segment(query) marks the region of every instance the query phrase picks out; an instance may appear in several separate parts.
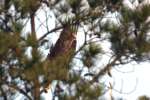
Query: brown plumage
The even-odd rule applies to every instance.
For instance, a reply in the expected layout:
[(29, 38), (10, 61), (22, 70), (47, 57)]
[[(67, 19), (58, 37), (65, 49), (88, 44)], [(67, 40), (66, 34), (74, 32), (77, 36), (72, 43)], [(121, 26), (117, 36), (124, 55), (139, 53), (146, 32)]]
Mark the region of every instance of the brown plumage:
[[(49, 59), (51, 63), (52, 62), (56, 60), (56, 64), (57, 63), (61, 63), (59, 62), (63, 63), (59, 65), (62, 65), (59, 67), (57, 66), (55, 66), (59, 68), (57, 69), (60, 70), (61, 70), (61, 67), (63, 71), (64, 69), (64, 67), (67, 69), (67, 67), (64, 66), (66, 64), (70, 64), (69, 63), (75, 51), (76, 45), (76, 32), (70, 27), (72, 26), (65, 26), (62, 31), (57, 41), (56, 42), (56, 43), (53, 48), (51, 48), (47, 57), (48, 61)], [(48, 80), (47, 84), (46, 82), (45, 93), (50, 87), (51, 80)], [(57, 60), (61, 60), (56, 58), (60, 58), (58, 57), (63, 57), (64, 62), (63, 60), (63, 62), (59, 61), (57, 61)], [(56, 76), (56, 81), (58, 77), (58, 81), (59, 80), (58, 76), (57, 78)], [(63, 76), (61, 76), (62, 78), (63, 80)], [(65, 75), (64, 77), (66, 77)], [(59, 71), (58, 72), (59, 74)]]
[(55, 58), (56, 57), (61, 56), (61, 55), (69, 53), (70, 49), (71, 50), (75, 51), (76, 45), (76, 32), (74, 32), (70, 29), (69, 25), (68, 27), (64, 27), (64, 28), (61, 33), (60, 36), (55, 45), (50, 51), (49, 56), (48, 54), (48, 59), (50, 59), (50, 60)]

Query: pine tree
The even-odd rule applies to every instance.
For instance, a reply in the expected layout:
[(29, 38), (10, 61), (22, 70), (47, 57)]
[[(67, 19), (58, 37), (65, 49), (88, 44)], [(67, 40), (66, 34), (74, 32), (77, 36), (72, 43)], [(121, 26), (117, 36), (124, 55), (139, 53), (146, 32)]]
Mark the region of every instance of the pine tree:
[[(105, 90), (105, 86), (100, 81), (103, 76), (107, 74), (112, 77), (111, 73), (111, 69), (116, 66), (129, 63), (132, 61), (141, 62), (145, 61), (149, 61), (150, 57), (149, 53), (150, 51), (150, 39), (148, 34), (150, 27), (150, 22), (148, 19), (150, 15), (150, 5), (148, 4), (143, 5), (134, 10), (128, 8), (123, 5), (121, 0), (2, 0), (0, 3), (0, 96), (6, 100), (10, 97), (14, 100), (13, 96), (18, 93), (23, 94), (27, 99), (32, 100), (40, 100), (41, 94), (47, 92), (50, 87), (54, 81), (56, 81), (56, 85), (53, 91), (53, 99), (57, 98), (61, 100), (96, 100), (100, 99), (107, 90)], [(37, 12), (42, 6), (46, 6), (55, 16), (57, 23), (56, 27), (42, 36), (41, 38), (37, 38), (37, 31), (35, 28), (35, 20)], [(52, 45), (49, 49), (49, 53), (44, 60), (40, 50), (39, 50), (47, 41), (45, 38), (51, 33), (55, 34), (60, 29), (60, 35), (56, 43)], [(118, 25), (110, 21), (103, 21), (108, 13), (117, 13), (119, 14), (119, 18), (117, 15)], [(24, 26), (23, 22), (26, 18), (30, 19), (31, 31), (30, 33), (26, 33), (26, 37), (22, 35)], [(97, 66), (97, 61), (102, 62), (99, 58), (108, 54), (110, 55), (109, 62), (101, 67)], [(84, 37), (82, 37), (84, 43), (77, 49), (77, 35), (81, 29), (83, 29)], [(101, 46), (103, 41), (107, 41), (111, 43), (110, 53), (105, 52)], [(31, 58), (26, 54), (27, 48), (31, 48)], [(14, 7), (14, 11), (11, 11), (12, 7)], [(85, 67), (89, 71), (84, 71)], [(75, 63), (79, 62), (80, 66)], [(68, 87), (65, 90), (64, 87)], [(93, 70), (96, 68), (96, 71)], [(113, 88), (111, 85), (111, 89)]]

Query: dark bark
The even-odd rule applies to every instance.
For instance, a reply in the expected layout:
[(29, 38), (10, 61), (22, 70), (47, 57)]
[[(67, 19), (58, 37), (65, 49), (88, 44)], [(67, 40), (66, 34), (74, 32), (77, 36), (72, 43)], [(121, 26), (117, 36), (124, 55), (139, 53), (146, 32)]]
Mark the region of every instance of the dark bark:
[(36, 80), (35, 78), (34, 83), (34, 92), (33, 90), (34, 94), (33, 92), (34, 96), (34, 100), (40, 100), (40, 84), (37, 78)]
[(34, 12), (30, 14), (30, 19), (31, 21), (30, 20), (31, 26), (31, 34), (36, 38), (35, 23), (35, 13)]

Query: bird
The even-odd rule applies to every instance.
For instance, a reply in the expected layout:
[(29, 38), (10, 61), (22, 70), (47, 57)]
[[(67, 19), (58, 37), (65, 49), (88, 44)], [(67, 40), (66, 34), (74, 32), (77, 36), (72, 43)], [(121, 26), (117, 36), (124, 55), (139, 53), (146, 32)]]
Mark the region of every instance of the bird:
[[(64, 57), (64, 59), (63, 64), (58, 64), (62, 66), (60, 67), (65, 67), (64, 64), (64, 63), (69, 65), (69, 61), (70, 62), (72, 58), (74, 53), (75, 53), (77, 40), (76, 39), (77, 31), (76, 31), (77, 29), (73, 28), (77, 26), (68, 25), (64, 25), (63, 29), (62, 30), (58, 39), (53, 47), (54, 48), (51, 48), (47, 57), (47, 58), (50, 62), (54, 62), (52, 61), (58, 60), (56, 59), (60, 57)], [(48, 91), (49, 87), (50, 88), (52, 80), (48, 80), (45, 86), (45, 90), (44, 90), (45, 92)], [(60, 79), (56, 79), (54, 80), (58, 80)], [(61, 70), (60, 68), (59, 70)]]
[(67, 53), (71, 50), (69, 49), (74, 49), (75, 51), (76, 45), (76, 32), (72, 32), (71, 28), (69, 26), (65, 26), (62, 31), (59, 37), (59, 38), (56, 42), (56, 43), (52, 49), (50, 49), (50, 53), (48, 55), (48, 59), (54, 59), (54, 58)]

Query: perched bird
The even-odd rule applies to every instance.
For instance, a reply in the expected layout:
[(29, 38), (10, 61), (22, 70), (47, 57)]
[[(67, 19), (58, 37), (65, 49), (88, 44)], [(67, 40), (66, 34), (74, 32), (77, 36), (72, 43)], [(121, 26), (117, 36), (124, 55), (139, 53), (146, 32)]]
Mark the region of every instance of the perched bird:
[[(67, 64), (68, 66), (70, 62), (71, 58), (72, 59), (74, 52), (75, 54), (76, 42), (76, 34), (77, 32), (75, 28), (73, 28), (74, 26), (72, 28), (72, 25), (65, 25), (63, 28), (63, 29), (57, 41), (56, 40), (56, 44), (52, 47), (54, 48), (51, 48), (47, 57), (47, 59), (51, 62), (62, 63), (56, 66), (57, 68), (58, 66), (57, 70), (64, 70), (64, 69), (68, 70)], [(44, 90), (45, 92), (49, 89), (51, 85), (50, 85), (52, 80), (48, 80), (46, 84), (45, 90)], [(56, 61), (58, 60), (62, 60), (62, 59), (57, 59), (61, 57), (63, 58), (63, 63), (62, 61)], [(67, 77), (65, 76), (61, 76), (62, 80), (66, 78), (62, 78), (65, 77)], [(56, 80), (58, 80), (61, 78), (56, 77), (55, 81)], [(59, 72), (57, 72), (58, 74), (59, 74)], [(67, 73), (65, 74), (67, 75)], [(58, 75), (56, 75), (58, 76), (60, 75)]]
[(71, 26), (65, 26), (62, 31), (59, 37), (59, 38), (53, 48), (51, 49), (49, 54), (48, 55), (48, 59), (53, 59), (58, 56), (65, 54), (66, 54), (71, 50), (75, 51), (76, 45), (76, 32), (72, 32), (74, 31), (69, 27)]

